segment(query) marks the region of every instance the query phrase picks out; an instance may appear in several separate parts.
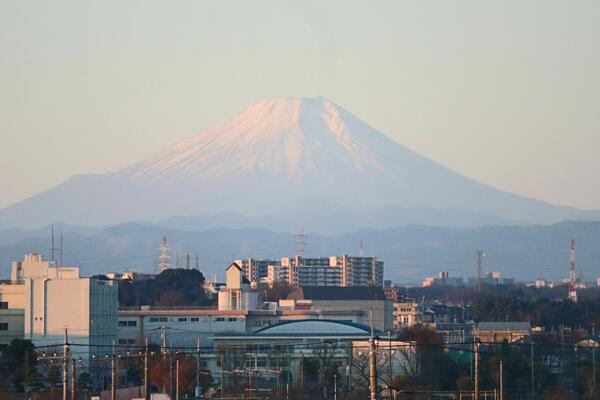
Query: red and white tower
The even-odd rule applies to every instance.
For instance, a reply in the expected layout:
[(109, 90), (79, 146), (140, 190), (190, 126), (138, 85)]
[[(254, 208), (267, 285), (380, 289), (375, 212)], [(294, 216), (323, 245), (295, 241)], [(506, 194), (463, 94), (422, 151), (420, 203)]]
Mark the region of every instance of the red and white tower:
[(576, 283), (575, 259), (575, 250), (574, 239), (571, 239), (570, 244), (570, 267), (569, 286), (568, 299), (574, 302), (578, 301), (577, 300)]
[(169, 269), (169, 247), (166, 236), (162, 236), (162, 244), (160, 248), (159, 264), (160, 270), (161, 272), (167, 269)]

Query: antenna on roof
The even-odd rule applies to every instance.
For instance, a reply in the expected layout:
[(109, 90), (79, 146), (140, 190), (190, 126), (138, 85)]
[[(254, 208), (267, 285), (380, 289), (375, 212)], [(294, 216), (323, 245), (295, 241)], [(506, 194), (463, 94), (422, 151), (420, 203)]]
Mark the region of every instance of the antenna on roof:
[(361, 257), (364, 257), (365, 252), (364, 249), (364, 244), (363, 240), (360, 241), (360, 245), (359, 252)]

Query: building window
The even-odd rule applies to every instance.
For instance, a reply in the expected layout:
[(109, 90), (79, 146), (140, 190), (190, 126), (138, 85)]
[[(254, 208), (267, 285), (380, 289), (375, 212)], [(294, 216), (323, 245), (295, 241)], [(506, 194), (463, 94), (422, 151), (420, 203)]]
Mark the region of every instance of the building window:
[(220, 322), (224, 322), (225, 320), (225, 318), (220, 317), (215, 319), (217, 320), (215, 321)]
[(127, 326), (127, 321), (119, 321), (118, 324), (120, 327), (124, 327)]
[(130, 327), (136, 327), (137, 325), (137, 321), (133, 320), (135, 321), (127, 321), (127, 326)]
[(191, 317), (190, 320), (192, 322), (199, 322), (199, 317)]
[(127, 344), (127, 340), (125, 339), (119, 339), (118, 342), (119, 345), (123, 345)]
[(179, 317), (178, 320), (178, 322), (187, 322), (188, 318), (187, 320), (187, 317)]
[(8, 348), (8, 344), (0, 344), (0, 353), (6, 351)]
[(0, 302), (0, 309), (8, 309), (8, 302)]
[(149, 322), (153, 323), (154, 322), (168, 322), (168, 318), (166, 317), (151, 317), (149, 320)]
[(0, 330), (8, 330), (8, 323), (0, 323)]
[(228, 321), (232, 322), (237, 321), (237, 318), (228, 318)]

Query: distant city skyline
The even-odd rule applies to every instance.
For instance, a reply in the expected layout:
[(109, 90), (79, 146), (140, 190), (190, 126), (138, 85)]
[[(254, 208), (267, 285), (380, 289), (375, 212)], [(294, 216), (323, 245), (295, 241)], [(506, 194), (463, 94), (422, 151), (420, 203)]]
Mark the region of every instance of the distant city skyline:
[(600, 79), (597, 75), (600, 57), (596, 42), (599, 32), (600, 3), (594, 2), (499, 2), (494, 4), (468, 1), (428, 3), (380, 2), (293, 2), (281, 1), (200, 3), (180, 2), (176, 8), (169, 2), (36, 3), (0, 1), (0, 208), (61, 183), (75, 174), (113, 172), (236, 114), (259, 99), (274, 96), (326, 96), (399, 143), (458, 172), (495, 187), (556, 204), (600, 209), (600, 186), (596, 184), (599, 169)]

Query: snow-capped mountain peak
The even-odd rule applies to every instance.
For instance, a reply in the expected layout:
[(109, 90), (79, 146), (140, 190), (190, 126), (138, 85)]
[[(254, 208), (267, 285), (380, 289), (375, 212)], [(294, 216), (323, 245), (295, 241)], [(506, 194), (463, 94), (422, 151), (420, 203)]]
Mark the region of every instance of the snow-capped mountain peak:
[[(328, 173), (322, 164), (330, 164), (334, 169), (351, 168), (349, 172), (353, 170), (382, 169), (382, 165), (378, 162), (375, 151), (361, 142), (361, 133), (366, 126), (334, 103), (324, 98), (305, 98), (283, 97), (264, 99), (250, 106), (232, 118), (169, 147), (155, 155), (127, 169), (136, 179), (154, 179), (159, 178), (180, 179), (193, 177), (207, 179), (216, 179), (229, 174), (259, 176), (263, 174), (278, 176), (284, 175), (297, 180), (313, 173)], [(335, 166), (326, 160), (336, 160)]]

